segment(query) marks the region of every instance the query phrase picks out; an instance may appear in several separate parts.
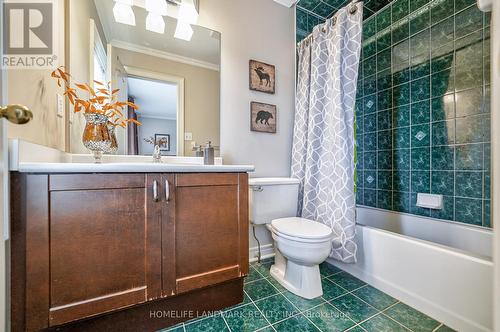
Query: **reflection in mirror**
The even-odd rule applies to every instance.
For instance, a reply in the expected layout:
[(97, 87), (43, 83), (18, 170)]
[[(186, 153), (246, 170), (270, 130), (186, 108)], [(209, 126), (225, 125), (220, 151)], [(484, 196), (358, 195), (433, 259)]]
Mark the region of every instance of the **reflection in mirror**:
[[(195, 25), (178, 24), (177, 15), (179, 9), (176, 1), (166, 1), (167, 16), (149, 15), (143, 0), (134, 0), (131, 11), (116, 13), (113, 10), (117, 3), (113, 0), (81, 0), (69, 2), (69, 21), (67, 35), (69, 47), (68, 68), (75, 82), (111, 81), (112, 89), (119, 89), (118, 99), (132, 101), (140, 107), (137, 112), (125, 109), (126, 116), (137, 120), (143, 124), (139, 126), (132, 124), (125, 128), (117, 128), (118, 154), (141, 155), (151, 155), (155, 144), (159, 144), (162, 155), (179, 156), (195, 156), (194, 148), (210, 140), (215, 146), (219, 146), (220, 68), (220, 33)], [(74, 153), (88, 153), (80, 140), (85, 120), (78, 114), (71, 114), (69, 121), (70, 150)]]
[(147, 155), (152, 155), (155, 143), (159, 145), (162, 155), (177, 155), (177, 129), (178, 105), (179, 83), (168, 81), (156, 81), (141, 77), (129, 76), (127, 80), (129, 100), (139, 106), (138, 112), (130, 112), (129, 116), (135, 116), (142, 126), (130, 126), (128, 129), (128, 150), (129, 154)]

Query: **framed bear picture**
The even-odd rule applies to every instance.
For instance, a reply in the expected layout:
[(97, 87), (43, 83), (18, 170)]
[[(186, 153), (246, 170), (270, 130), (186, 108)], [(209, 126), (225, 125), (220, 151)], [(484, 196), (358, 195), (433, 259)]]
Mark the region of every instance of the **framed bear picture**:
[(249, 82), (250, 90), (258, 91), (273, 94), (275, 93), (275, 66), (254, 60), (250, 60), (249, 67)]
[(252, 131), (270, 133), (276, 133), (277, 115), (277, 109), (276, 105), (267, 104), (256, 102), (251, 102), (251, 124), (250, 126)]

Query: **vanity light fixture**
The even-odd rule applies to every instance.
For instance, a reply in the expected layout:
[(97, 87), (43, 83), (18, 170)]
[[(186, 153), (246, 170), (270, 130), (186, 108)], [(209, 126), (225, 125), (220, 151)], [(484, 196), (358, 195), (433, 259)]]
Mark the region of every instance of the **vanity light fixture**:
[(163, 0), (146, 0), (145, 2), (145, 6), (146, 10), (150, 13), (154, 13), (161, 16), (167, 16), (167, 1)]
[(113, 14), (116, 22), (120, 23), (134, 26), (136, 25), (134, 12), (132, 11), (133, 0), (114, 0), (115, 4), (113, 8)]
[(165, 24), (164, 20), (162, 16), (167, 16), (167, 3), (163, 0), (146, 0), (145, 5), (148, 12), (146, 19), (146, 29), (150, 31), (162, 34), (165, 32)]
[(191, 39), (193, 34), (193, 30), (190, 24), (178, 20), (174, 37), (178, 39), (183, 39), (181, 40), (190, 41)]
[(179, 10), (178, 15), (178, 21), (190, 24), (196, 24), (199, 16), (197, 8), (195, 2), (195, 0), (182, 0)]

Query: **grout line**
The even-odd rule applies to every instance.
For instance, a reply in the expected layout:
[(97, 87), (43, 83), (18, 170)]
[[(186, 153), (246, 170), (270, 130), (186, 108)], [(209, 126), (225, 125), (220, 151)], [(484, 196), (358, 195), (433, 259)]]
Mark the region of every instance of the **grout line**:
[[(395, 319), (388, 315), (383, 312), (381, 312), (381, 316), (382, 315), (398, 324), (399, 325), (410, 331), (413, 331), (410, 328), (401, 323)], [(399, 302), (397, 303), (401, 303), (403, 302)], [(386, 310), (389, 309), (388, 307)]]
[[(365, 330), (361, 325), (362, 324), (366, 322), (379, 315), (383, 315), (383, 311), (379, 311), (379, 310), (375, 308), (377, 311), (377, 313), (359, 322), (356, 326), (358, 326)], [(397, 302), (388, 307), (389, 308), (384, 309), (384, 311), (394, 306), (399, 303), (401, 302), (399, 301), (397, 301)], [(403, 325), (397, 322), (399, 325), (403, 326)], [(362, 301), (366, 303), (366, 302), (360, 299)], [(388, 318), (390, 318), (389, 316)]]
[(315, 16), (316, 18), (321, 19), (326, 21), (327, 18), (321, 16), (315, 13), (311, 10), (305, 8), (298, 5), (297, 4), (297, 9), (304, 12), (309, 15)]
[(247, 294), (247, 295), (250, 299), (251, 303), (252, 304), (256, 307), (259, 312), (264, 318), (269, 325), (267, 326), (262, 328), (263, 329), (268, 327), (269, 326), (271, 326), (271, 327), (275, 332), (275, 329), (273, 328), (271, 323), (270, 322), (261, 310), (256, 304), (252, 298)]
[(442, 323), (436, 327), (432, 332), (438, 331), (439, 329), (440, 328), (445, 325)]
[[(328, 301), (332, 306), (336, 307), (331, 303), (330, 302), (341, 297), (349, 294), (355, 297), (369, 306), (373, 308), (377, 311), (377, 313), (361, 321), (354, 326), (358, 326), (363, 323), (367, 321), (380, 314), (382, 314), (388, 318), (394, 321), (400, 325), (411, 331), (413, 331), (412, 330), (403, 324), (384, 313), (388, 310), (398, 304), (403, 302), (393, 298), (397, 301), (386, 308), (382, 310), (380, 310), (364, 300), (355, 294), (353, 293), (356, 291), (362, 288), (369, 286), (374, 287), (366, 283), (365, 285), (355, 289), (349, 292), (339, 296), (329, 301)], [(329, 279), (327, 279), (334, 283), (339, 287), (345, 290), (347, 290), (346, 289)], [(432, 317), (428, 316), (429, 318), (433, 319)], [(417, 309), (411, 308), (415, 310)], [(338, 309), (338, 310), (342, 312), (342, 311)]]
[(321, 331), (316, 324), (309, 319), (309, 318), (304, 315), (303, 316), (303, 312), (307, 311), (320, 306), (321, 305), (325, 303), (326, 302), (323, 302), (308, 309), (304, 310), (303, 311), (299, 308), (290, 300), (285, 296), (283, 294), (283, 296), (294, 308), (298, 310), (299, 313), (298, 314), (293, 316), (294, 317), (300, 315), (301, 315), (317, 328), (320, 332)]
[(228, 331), (232, 331), (223, 314), (221, 310), (220, 313), (220, 314), (225, 324), (228, 329)]

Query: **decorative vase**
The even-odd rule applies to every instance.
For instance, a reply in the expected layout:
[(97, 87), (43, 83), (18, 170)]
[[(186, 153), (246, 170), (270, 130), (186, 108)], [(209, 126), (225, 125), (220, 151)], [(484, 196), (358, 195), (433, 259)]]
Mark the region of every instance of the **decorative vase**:
[(85, 147), (90, 150), (93, 154), (95, 163), (101, 163), (102, 156), (103, 152), (107, 152), (111, 147), (112, 142), (111, 139), (107, 124), (109, 120), (107, 116), (102, 114), (94, 113), (85, 113), (86, 125), (83, 134), (82, 140)]
[(108, 127), (108, 131), (111, 139), (111, 144), (109, 150), (105, 152), (112, 154), (116, 153), (116, 152), (118, 149), (118, 145), (115, 131), (116, 127), (110, 122), (108, 122), (107, 127)]

